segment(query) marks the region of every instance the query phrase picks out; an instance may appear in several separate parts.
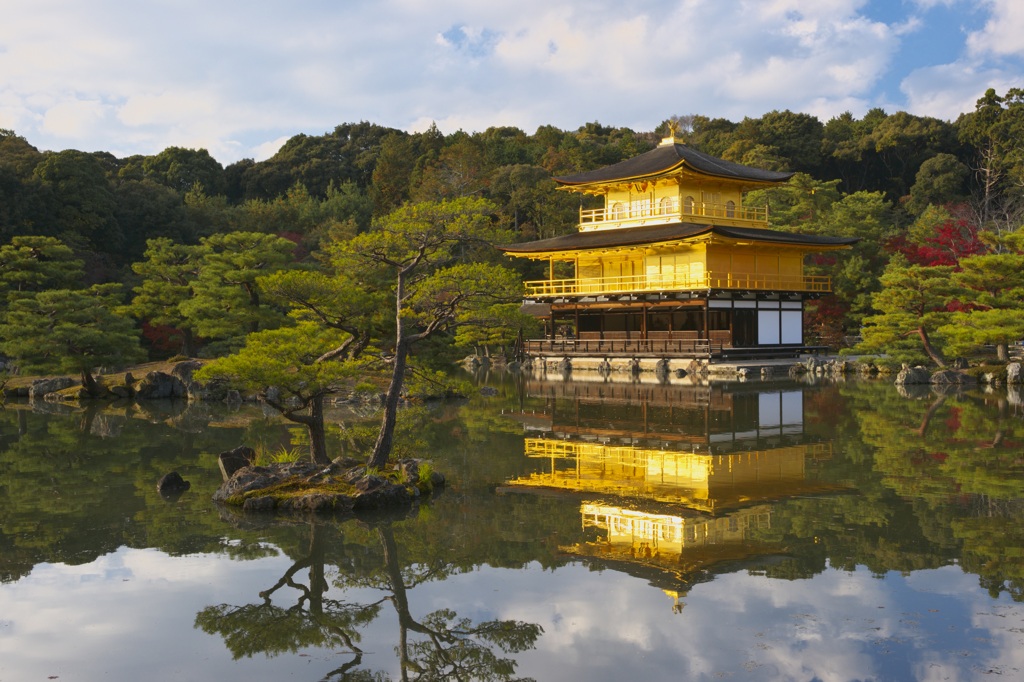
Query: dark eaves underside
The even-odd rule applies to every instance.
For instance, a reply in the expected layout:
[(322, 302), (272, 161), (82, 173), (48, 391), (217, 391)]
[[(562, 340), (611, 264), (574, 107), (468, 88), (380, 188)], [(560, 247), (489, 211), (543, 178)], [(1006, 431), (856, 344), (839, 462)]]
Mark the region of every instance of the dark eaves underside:
[(658, 225), (580, 232), (532, 242), (500, 246), (500, 250), (510, 254), (529, 254), (648, 245), (683, 240), (703, 235), (712, 234), (727, 238), (781, 244), (827, 247), (848, 246), (860, 241), (855, 237), (836, 237), (800, 234), (760, 228), (747, 228), (688, 223), (674, 223)]

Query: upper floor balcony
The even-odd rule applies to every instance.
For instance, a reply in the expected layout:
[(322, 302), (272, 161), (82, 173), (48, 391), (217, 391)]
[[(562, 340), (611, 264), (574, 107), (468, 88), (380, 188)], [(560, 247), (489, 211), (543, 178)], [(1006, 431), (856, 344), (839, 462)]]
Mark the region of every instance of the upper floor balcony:
[(597, 296), (692, 291), (721, 290), (794, 292), (824, 294), (831, 291), (830, 277), (824, 276), (767, 274), (719, 273), (709, 271), (699, 275), (654, 274), (613, 277), (599, 277), (528, 281), (525, 284), (527, 298), (555, 298), (569, 296)]
[(768, 207), (753, 208), (741, 206), (732, 201), (721, 203), (708, 203), (688, 197), (681, 201), (674, 197), (665, 197), (655, 201), (647, 199), (629, 202), (612, 202), (606, 207), (594, 209), (580, 209), (580, 226), (583, 231), (657, 224), (676, 221), (687, 222), (706, 220), (715, 224), (745, 227), (765, 227), (768, 222)]

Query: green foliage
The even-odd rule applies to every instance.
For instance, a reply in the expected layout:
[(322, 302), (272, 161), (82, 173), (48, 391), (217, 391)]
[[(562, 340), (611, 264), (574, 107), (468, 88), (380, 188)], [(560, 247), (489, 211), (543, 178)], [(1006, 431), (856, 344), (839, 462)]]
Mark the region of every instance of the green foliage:
[(76, 288), (81, 285), (82, 274), (82, 262), (75, 257), (72, 250), (57, 238), (40, 236), (19, 236), (13, 238), (10, 243), (0, 246), (0, 296), (8, 300), (50, 289)]
[(960, 297), (967, 308), (952, 315), (950, 322), (939, 330), (949, 340), (951, 352), (960, 355), (968, 355), (989, 344), (997, 346), (999, 360), (1009, 361), (1008, 347), (1024, 337), (1024, 255), (1012, 253), (971, 256), (960, 261), (961, 270), (953, 275), (953, 280), (962, 290)]
[(24, 180), (30, 178), (35, 167), (43, 159), (43, 155), (23, 137), (18, 135), (12, 130), (0, 128), (0, 167), (10, 170), (11, 177)]
[[(533, 338), (541, 330), (538, 319), (521, 311), (521, 303), (498, 303), (482, 309), (464, 313), (465, 323), (460, 325), (456, 331), (455, 340), (457, 346), (476, 350), (480, 348), (507, 348), (513, 343), (520, 331), (524, 338)], [(512, 289), (521, 288), (520, 283)]]
[(371, 213), (370, 199), (349, 181), (341, 186), (330, 185), (322, 198), (311, 195), (307, 189), (300, 184), (295, 185), (283, 195), (270, 200), (251, 199), (231, 209), (231, 219), (237, 230), (282, 235), (300, 235), (306, 248), (315, 248), (323, 237), (341, 232), (348, 232), (350, 236), (360, 229), (366, 229), (369, 225)]
[(356, 357), (373, 337), (378, 337), (386, 330), (390, 330), (389, 302), (386, 291), (362, 286), (342, 267), (336, 267), (332, 261), (328, 260), (322, 269), (283, 270), (258, 278), (257, 283), (265, 292), (268, 299), (288, 308), (290, 317), (300, 321), (310, 321), (346, 332), (353, 338), (349, 356)]
[(66, 243), (80, 238), (90, 247), (99, 251), (114, 252), (123, 245), (123, 235), (115, 217), (116, 201), (104, 168), (95, 156), (74, 150), (67, 150), (46, 156), (34, 169), (34, 178), (51, 190), (54, 203), (53, 216), (56, 231)]
[(409, 197), (411, 178), (416, 162), (414, 140), (404, 134), (396, 132), (384, 138), (381, 143), (380, 150), (372, 175), (372, 185), (369, 193), (373, 203), (374, 215), (385, 215), (403, 204)]
[(493, 173), (490, 180), (489, 195), (498, 205), (499, 212), (505, 225), (520, 239), (539, 239), (557, 236), (575, 230), (578, 222), (579, 199), (569, 193), (555, 191), (556, 185), (548, 171), (542, 167), (522, 164), (500, 166)]
[(488, 175), (481, 149), (473, 140), (465, 138), (446, 146), (435, 159), (429, 161), (422, 167), (414, 178), (410, 191), (410, 196), (414, 202), (441, 201), (479, 195), (486, 188)]
[(404, 385), (404, 390), (407, 396), (420, 400), (444, 398), (463, 397), (469, 393), (470, 387), (465, 380), (451, 375), (448, 371), (430, 369), (413, 365), (410, 369)]
[(910, 191), (906, 207), (912, 214), (919, 214), (929, 207), (961, 202), (967, 197), (965, 193), (971, 170), (953, 154), (939, 153), (921, 163)]
[(284, 312), (264, 301), (257, 280), (260, 276), (291, 266), (294, 243), (272, 235), (250, 232), (236, 232), (208, 237), (201, 241), (201, 254), (196, 277), (191, 283), (192, 297), (178, 304), (180, 312), (200, 336), (221, 341), (229, 348), (240, 344), (246, 333), (279, 326), (284, 320)]
[(694, 115), (691, 119), (691, 130), (683, 136), (686, 142), (713, 156), (722, 157), (732, 142), (732, 136), (737, 127), (736, 123), (723, 118), (712, 119), (701, 115)]
[(977, 101), (975, 111), (961, 116), (956, 123), (960, 139), (971, 147), (983, 173), (990, 175), (988, 181), (998, 184), (1008, 184), (1019, 185), (1024, 176), (1024, 156), (1019, 148), (1018, 142), (1024, 129), (1024, 89), (1012, 88), (1003, 96), (997, 95), (994, 89), (990, 89)]
[(517, 327), (484, 331), (487, 326), (504, 322), (525, 323), (509, 302), (521, 299), (522, 281), (516, 272), (505, 267), (484, 263), (455, 263), (440, 269), (419, 283), (407, 298), (405, 318), (417, 327), (430, 327), (444, 317), (444, 323), (460, 329), (473, 327), (488, 337), (509, 342)]
[(1016, 253), (1001, 253), (973, 256), (960, 260), (960, 270), (954, 274), (955, 283), (964, 289), (964, 302), (985, 309), (1024, 309), (1024, 254)]
[(241, 390), (263, 393), (271, 386), (281, 391), (280, 404), (287, 404), (292, 397), (301, 403), (300, 409), (304, 409), (313, 396), (322, 396), (336, 391), (356, 369), (345, 361), (317, 361), (322, 357), (344, 343), (348, 337), (347, 333), (308, 322), (254, 333), (246, 337), (244, 345), (236, 352), (205, 365), (195, 374), (200, 381), (222, 380)]
[(84, 290), (52, 289), (12, 300), (5, 322), (0, 325), (0, 351), (14, 359), (22, 373), (80, 373), (88, 382), (95, 367), (107, 365), (123, 366), (139, 360), (142, 355), (138, 343), (138, 333), (131, 319), (120, 314), (120, 284), (96, 285)]
[(776, 110), (767, 113), (758, 119), (746, 118), (732, 132), (733, 143), (721, 156), (726, 159), (745, 163), (760, 164), (764, 167), (775, 170), (791, 170), (809, 173), (815, 171), (821, 163), (820, 149), (822, 144), (823, 127), (820, 121), (812, 115)]
[(431, 492), (433, 489), (433, 481), (432, 479), (434, 472), (433, 466), (428, 462), (420, 462), (418, 469), (418, 480), (416, 484), (423, 492)]
[(166, 238), (175, 242), (190, 243), (194, 241), (195, 225), (189, 218), (181, 193), (151, 180), (134, 181), (129, 179), (115, 186), (116, 209), (115, 216), (124, 236), (124, 248), (116, 255), (118, 265), (129, 264), (142, 257), (149, 240), (156, 238)]
[(1002, 361), (1008, 360), (1005, 349), (1024, 337), (1024, 311), (1017, 309), (1001, 309), (975, 310), (967, 312), (952, 313), (949, 323), (939, 329), (947, 344), (947, 351), (953, 355), (967, 356), (977, 352), (982, 346), (989, 345), (1003, 347)]
[(896, 198), (906, 195), (915, 181), (915, 177), (924, 161), (940, 153), (956, 150), (956, 135), (954, 127), (947, 122), (936, 118), (912, 115), (906, 112), (898, 112), (880, 121), (872, 130), (866, 141), (869, 149), (873, 145), (873, 150), (890, 176), (888, 191), (891, 197)]
[(276, 450), (269, 449), (262, 443), (255, 448), (256, 454), (255, 462), (257, 465), (266, 466), (270, 464), (277, 464), (297, 462), (304, 455), (299, 448), (288, 448), (280, 444)]
[(841, 326), (856, 330), (871, 311), (871, 296), (879, 289), (879, 278), (887, 262), (888, 254), (880, 246), (898, 233), (895, 213), (890, 203), (881, 192), (860, 192), (844, 195), (838, 191), (839, 180), (821, 182), (808, 175), (798, 173), (785, 185), (750, 192), (745, 200), (748, 205), (768, 205), (771, 225), (803, 233), (842, 237), (856, 237), (860, 239), (851, 250), (835, 252), (813, 258), (807, 267), (808, 274), (830, 276), (835, 297), (843, 304), (846, 314)]
[(301, 322), (297, 325), (251, 333), (246, 338), (242, 348), (230, 355), (216, 359), (195, 372), (200, 381), (220, 380), (240, 389), (261, 395), (266, 402), (289, 420), (307, 426), (311, 459), (319, 463), (329, 463), (323, 414), (323, 401), (326, 396), (338, 391), (365, 366), (337, 351), (351, 337), (346, 332), (311, 322)]
[(349, 241), (329, 247), (329, 253), (351, 267), (357, 268), (368, 277), (407, 267), (425, 270), (445, 264), (455, 257), (470, 258), (483, 255), (493, 260), (496, 256), (489, 248), (490, 244), (510, 240), (510, 235), (494, 229), (491, 219), (495, 208), (489, 201), (471, 198), (460, 198), (449, 201), (420, 203), (407, 205), (381, 219), (370, 232), (358, 235)]
[(365, 122), (338, 125), (332, 132), (319, 136), (297, 135), (288, 140), (275, 155), (266, 161), (245, 169), (241, 182), (244, 188), (245, 199), (271, 199), (282, 195), (297, 184), (306, 187), (313, 196), (323, 197), (332, 185), (340, 187), (346, 183), (354, 183), (362, 192), (370, 185), (373, 171), (381, 143), (386, 138), (401, 131)]
[(942, 206), (929, 205), (920, 212), (909, 226), (906, 232), (906, 237), (909, 242), (916, 245), (925, 244), (928, 239), (933, 237), (937, 228), (954, 219), (954, 217), (946, 207)]
[(880, 288), (879, 279), (887, 263), (886, 253), (878, 246), (896, 234), (895, 218), (892, 206), (880, 192), (858, 192), (846, 196), (831, 206), (829, 211), (818, 222), (816, 231), (820, 234), (834, 236), (859, 237), (860, 241), (849, 251), (837, 254), (837, 268), (809, 268), (810, 272), (825, 271), (832, 275), (834, 294), (848, 304), (847, 327), (856, 328), (871, 311), (871, 298)]
[(394, 305), (394, 340), (391, 379), (384, 403), (384, 413), (378, 439), (368, 465), (382, 467), (391, 452), (397, 410), (405, 379), (409, 354), (414, 344), (471, 323), (492, 312), (495, 306), (517, 299), (521, 281), (515, 272), (487, 261), (497, 258), (488, 240), (506, 236), (493, 228), (491, 218), (494, 206), (485, 200), (463, 198), (454, 200), (406, 205), (378, 222), (372, 231), (333, 245), (329, 256), (337, 269), (347, 272), (362, 290), (387, 291)]
[(815, 226), (822, 215), (826, 214), (842, 196), (837, 188), (839, 180), (823, 182), (803, 173), (797, 173), (787, 183), (765, 189), (752, 191), (746, 195), (745, 203), (750, 206), (768, 206), (771, 226), (794, 229), (807, 224)]
[(141, 279), (135, 290), (130, 309), (136, 317), (156, 325), (167, 325), (180, 331), (183, 336), (183, 349), (187, 355), (197, 353), (198, 337), (203, 337), (223, 350), (240, 345), (246, 333), (278, 326), (285, 321), (284, 311), (264, 299), (259, 282), (261, 276), (292, 266), (293, 242), (268, 234), (236, 232), (205, 238), (196, 246), (175, 243), (166, 237), (148, 241), (144, 260), (133, 265), (133, 270)]
[[(914, 349), (922, 350), (935, 364), (945, 365), (939, 350), (933, 345), (935, 332), (949, 320), (948, 303), (958, 295), (959, 290), (952, 281), (952, 267), (908, 265), (903, 257), (893, 257), (881, 278), (882, 289), (872, 296), (872, 303), (878, 314), (866, 318), (862, 334), (863, 340), (854, 350), (867, 353), (885, 352), (896, 359), (906, 356), (906, 360), (913, 360)], [(909, 342), (915, 336), (917, 343)]]
[(144, 158), (141, 165), (143, 175), (182, 194), (190, 190), (197, 189), (205, 193), (213, 195), (221, 194), (224, 190), (223, 167), (204, 149), (195, 150), (171, 146), (154, 156)]
[[(521, 278), (511, 269), (485, 262), (497, 257), (488, 240), (506, 236), (493, 228), (490, 219), (491, 203), (476, 199), (462, 199), (450, 202), (409, 205), (382, 220), (376, 230), (330, 246), (330, 262), (336, 272), (345, 273), (343, 281), (354, 291), (371, 292), (360, 299), (351, 297), (343, 300), (362, 301), (362, 315), (381, 310), (383, 293), (391, 299), (388, 306), (398, 315), (389, 323), (402, 325), (396, 332), (411, 343), (442, 333), (474, 326), (480, 328), (496, 321), (512, 319), (506, 304), (520, 297)], [(383, 319), (372, 323), (379, 330)]]
[(186, 355), (194, 355), (196, 351), (195, 336), (196, 329), (192, 321), (184, 312), (181, 306), (193, 296), (193, 284), (198, 272), (204, 251), (202, 247), (178, 244), (167, 238), (148, 239), (145, 260), (133, 264), (132, 269), (141, 280), (134, 290), (134, 294), (128, 309), (136, 317), (156, 325), (165, 325), (181, 330), (183, 335), (183, 350)]

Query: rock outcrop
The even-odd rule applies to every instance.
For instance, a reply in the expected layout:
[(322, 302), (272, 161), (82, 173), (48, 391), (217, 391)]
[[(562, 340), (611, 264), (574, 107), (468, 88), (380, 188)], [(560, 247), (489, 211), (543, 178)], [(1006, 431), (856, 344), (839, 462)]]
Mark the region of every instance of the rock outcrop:
[(930, 383), (934, 385), (965, 385), (977, 383), (977, 379), (968, 374), (950, 369), (937, 371), (930, 376)]
[(175, 495), (179, 494), (190, 489), (191, 485), (190, 482), (184, 480), (177, 471), (172, 471), (161, 478), (157, 484), (157, 489), (163, 496)]
[(931, 373), (925, 368), (920, 366), (912, 367), (904, 364), (901, 370), (897, 375), (894, 383), (898, 386), (917, 384), (931, 384)]
[(32, 400), (41, 400), (48, 394), (53, 393), (75, 386), (78, 382), (70, 377), (57, 377), (34, 380), (29, 388), (28, 397)]
[(219, 467), (224, 481), (228, 481), (237, 471), (254, 463), (256, 458), (256, 453), (251, 447), (245, 446), (240, 446), (231, 450), (220, 453), (218, 460)]
[(1007, 365), (1007, 383), (1011, 385), (1021, 384), (1024, 383), (1024, 375), (1022, 375), (1022, 366), (1020, 362), (1012, 362)]
[(177, 377), (169, 373), (154, 371), (146, 374), (144, 378), (135, 385), (135, 397), (141, 400), (179, 398), (188, 398), (188, 390), (184, 383)]

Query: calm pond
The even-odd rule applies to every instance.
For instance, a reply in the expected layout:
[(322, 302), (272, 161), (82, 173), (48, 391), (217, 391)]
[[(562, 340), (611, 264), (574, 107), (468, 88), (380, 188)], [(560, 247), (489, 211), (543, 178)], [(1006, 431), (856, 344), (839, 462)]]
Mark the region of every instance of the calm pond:
[[(275, 452), (302, 446), (300, 434), (255, 407), (159, 404), (88, 411), (50, 405), (8, 404), (0, 413), (0, 682), (34, 681), (515, 679), (558, 680), (935, 680), (1024, 679), (1024, 413), (1019, 389), (908, 396), (883, 381), (812, 385), (790, 382), (689, 385), (525, 381), (511, 377), (490, 382), (499, 392), (454, 405), (411, 408), (401, 415), (404, 450), (428, 454), (449, 479), (448, 489), (409, 512), (359, 519), (246, 516), (213, 505), (218, 453), (244, 443)], [(372, 413), (332, 412), (333, 452), (358, 451), (377, 423)], [(162, 499), (154, 483), (174, 469), (193, 485), (178, 499)]]

